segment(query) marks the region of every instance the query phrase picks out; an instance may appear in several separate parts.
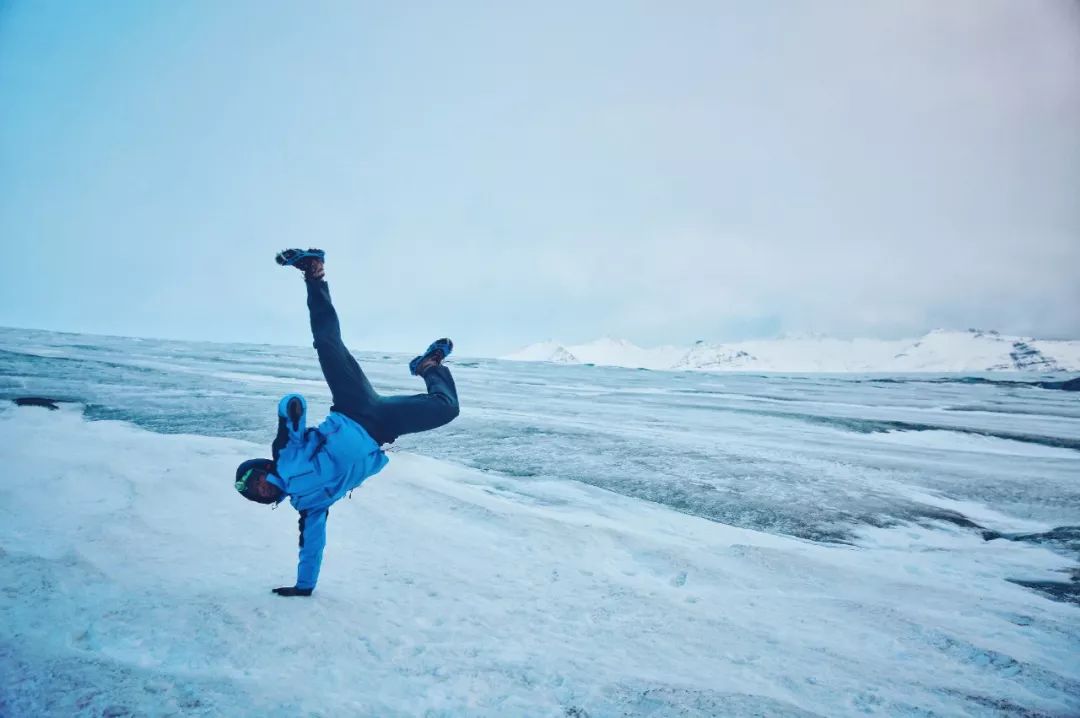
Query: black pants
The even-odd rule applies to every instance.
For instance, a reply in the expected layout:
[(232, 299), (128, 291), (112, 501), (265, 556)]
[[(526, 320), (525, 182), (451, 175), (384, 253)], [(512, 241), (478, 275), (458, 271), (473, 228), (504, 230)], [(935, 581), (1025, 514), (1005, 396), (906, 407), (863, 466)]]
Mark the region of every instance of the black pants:
[(427, 387), (427, 394), (381, 397), (373, 388), (357, 362), (342, 342), (339, 320), (330, 298), (328, 285), (324, 280), (307, 281), (308, 305), (314, 343), (324, 375), (332, 394), (333, 404), (330, 410), (342, 413), (360, 424), (380, 444), (391, 443), (400, 435), (425, 431), (445, 425), (459, 415), (459, 408), (455, 384), (448, 367), (440, 365), (430, 369), (422, 375)]

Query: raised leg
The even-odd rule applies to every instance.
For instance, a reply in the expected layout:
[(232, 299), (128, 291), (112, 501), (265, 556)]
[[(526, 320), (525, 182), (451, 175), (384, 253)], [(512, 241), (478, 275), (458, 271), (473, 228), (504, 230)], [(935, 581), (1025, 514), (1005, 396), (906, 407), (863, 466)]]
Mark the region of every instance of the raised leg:
[(357, 362), (342, 342), (338, 317), (332, 304), (327, 283), (320, 279), (307, 279), (307, 300), (314, 343), (324, 376), (331, 391), (334, 405), (330, 409), (344, 414), (366, 426), (380, 398), (377, 394)]
[(427, 370), (423, 375), (428, 391), (419, 395), (381, 397), (377, 403), (370, 432), (379, 443), (389, 443), (402, 435), (435, 429), (448, 423), (459, 415), (459, 407), (455, 383), (447, 366), (439, 365)]

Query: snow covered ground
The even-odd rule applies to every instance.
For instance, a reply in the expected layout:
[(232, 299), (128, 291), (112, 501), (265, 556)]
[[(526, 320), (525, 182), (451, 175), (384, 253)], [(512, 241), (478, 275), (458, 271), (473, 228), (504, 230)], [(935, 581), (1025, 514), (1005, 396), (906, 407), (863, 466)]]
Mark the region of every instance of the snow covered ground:
[[(293, 580), (297, 515), (286, 505), (274, 511), (239, 500), (231, 486), (233, 468), (243, 458), (267, 453), (276, 396), (297, 387), (309, 396), (314, 414), (329, 404), (310, 348), (196, 344), (0, 330), (0, 398), (40, 393), (73, 401), (56, 410), (0, 404), (0, 715), (413, 716), (1070, 716), (1080, 714), (1080, 618), (1074, 583), (1080, 539), (1080, 406), (1072, 393), (957, 377), (771, 377), (671, 373), (465, 360), (454, 365), (464, 406), (461, 418), (443, 430), (401, 441), (388, 468), (331, 510), (323, 577), (312, 599), (279, 599), (268, 590)], [(362, 354), (361, 361), (383, 391), (417, 390), (398, 356)]]
[[(1006, 541), (986, 542), (967, 531), (920, 527), (862, 530), (856, 546), (824, 545), (724, 525), (573, 482), (537, 482), (490, 474), (398, 452), (388, 470), (333, 509), (324, 579), (313, 600), (280, 600), (267, 590), (292, 578), (296, 516), (240, 503), (226, 480), (235, 464), (261, 449), (237, 440), (149, 433), (119, 422), (85, 422), (75, 409), (8, 408), (0, 416), (7, 470), (2, 492), (0, 633), (5, 680), (0, 699), (5, 715), (626, 715), (984, 715), (1034, 712), (1065, 716), (1080, 711), (1078, 610), (1008, 582), (1004, 578), (1052, 579), (1072, 562), (1044, 548)], [(1002, 529), (1040, 529), (996, 516)]]

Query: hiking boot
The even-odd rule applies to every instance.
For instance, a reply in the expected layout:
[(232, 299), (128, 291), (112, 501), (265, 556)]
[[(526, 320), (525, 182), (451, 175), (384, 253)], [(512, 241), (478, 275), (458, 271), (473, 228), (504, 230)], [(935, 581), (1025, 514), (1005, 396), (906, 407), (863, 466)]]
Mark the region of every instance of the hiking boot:
[(280, 266), (293, 266), (303, 271), (306, 279), (322, 279), (324, 275), (324, 268), (325, 252), (320, 249), (311, 248), (307, 250), (293, 248), (284, 250), (276, 255), (275, 260)]
[(434, 341), (428, 348), (424, 354), (416, 357), (409, 362), (410, 374), (421, 376), (434, 366), (441, 365), (442, 361), (452, 352), (453, 346), (453, 342), (447, 338), (441, 338)]

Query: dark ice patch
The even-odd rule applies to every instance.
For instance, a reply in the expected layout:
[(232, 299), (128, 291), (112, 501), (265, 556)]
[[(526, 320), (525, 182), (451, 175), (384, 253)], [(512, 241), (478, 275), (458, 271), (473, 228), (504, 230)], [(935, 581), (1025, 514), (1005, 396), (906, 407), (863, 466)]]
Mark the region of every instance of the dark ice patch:
[(986, 430), (963, 427), (896, 420), (883, 420), (817, 415), (790, 412), (749, 410), (725, 408), (724, 410), (764, 415), (780, 418), (788, 418), (814, 424), (824, 425), (858, 433), (868, 434), (895, 431), (944, 431), (1009, 440), (1056, 448), (1066, 448), (1080, 451), (1080, 439), (1001, 431)]
[(30, 396), (32, 397), (18, 397), (12, 400), (18, 406), (32, 406), (43, 407), (52, 410), (58, 410), (57, 402), (63, 401), (61, 400)]
[(988, 541), (1000, 539), (1045, 545), (1060, 552), (1071, 553), (1075, 555), (1080, 555), (1080, 526), (1061, 526), (1045, 532), (1027, 533), (1006, 533), (989, 530), (983, 530), (983, 538)]
[(1058, 389), (1066, 391), (1080, 391), (1080, 376), (1072, 379), (1060, 382), (1040, 382), (1038, 385), (1043, 388), (1054, 389)]
[(985, 385), (1007, 387), (1023, 387), (1070, 391), (1080, 391), (1080, 377), (1062, 381), (1030, 381), (995, 379), (991, 379), (983, 377), (944, 377), (940, 378), (877, 378), (861, 380), (854, 380), (858, 383), (883, 384), (897, 384), (918, 383), (941, 384)]
[(681, 404), (683, 408), (715, 412), (760, 416), (804, 422), (864, 434), (883, 433), (893, 431), (943, 431), (996, 438), (1057, 448), (1066, 448), (1080, 451), (1080, 439), (1013, 432), (981, 429), (945, 424), (936, 424), (898, 420), (873, 419), (819, 414), (783, 410), (779, 407), (773, 409), (732, 406), (720, 403), (688, 403)]
[(951, 510), (935, 507), (927, 507), (924, 509), (920, 508), (917, 514), (913, 518), (918, 521), (920, 519), (928, 519), (932, 521), (940, 521), (964, 528), (983, 529), (982, 526), (974, 522), (962, 514)]
[(1050, 714), (1025, 707), (1007, 698), (1001, 698), (969, 694), (958, 691), (948, 690), (944, 692), (954, 695), (963, 700), (972, 703), (980, 709), (980, 714), (987, 710), (986, 715), (1005, 716), (1012, 718), (1055, 718)]
[(811, 712), (783, 700), (757, 694), (727, 692), (670, 685), (658, 685), (646, 688), (642, 687), (626, 686), (614, 691), (612, 708), (618, 708), (621, 715), (661, 716), (679, 716), (683, 718), (712, 718), (716, 716), (769, 716), (775, 718), (819, 718), (821, 714)]
[[(1025, 542), (1044, 546), (1058, 553), (1074, 557), (1080, 556), (1080, 526), (1062, 526), (1045, 532), (1029, 533), (1004, 533), (988, 530), (982, 532), (983, 538), (988, 541), (1000, 539), (1004, 540)], [(1010, 582), (1036, 591), (1053, 600), (1080, 605), (1080, 566), (1068, 570), (1068, 580), (1061, 581), (1035, 580), (1008, 578)]]
[(1080, 571), (1074, 570), (1072, 579), (1068, 581), (1036, 581), (1008, 578), (1009, 582), (1034, 590), (1052, 600), (1080, 605)]

